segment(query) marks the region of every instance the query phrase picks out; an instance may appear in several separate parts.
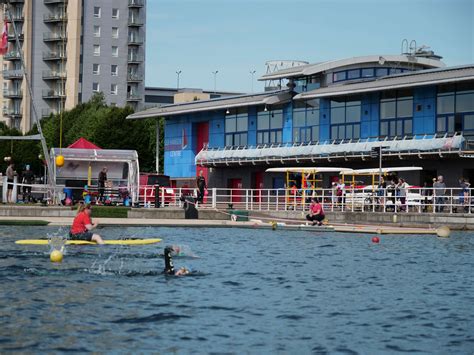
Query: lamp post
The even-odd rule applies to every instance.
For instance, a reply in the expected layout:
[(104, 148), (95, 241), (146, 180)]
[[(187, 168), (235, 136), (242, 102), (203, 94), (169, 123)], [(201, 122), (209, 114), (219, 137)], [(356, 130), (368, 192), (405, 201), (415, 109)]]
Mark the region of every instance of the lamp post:
[(251, 77), (251, 93), (255, 92), (254, 91), (254, 75), (256, 72), (256, 70), (252, 70), (250, 71)]
[(214, 71), (212, 73), (214, 76), (214, 93), (216, 93), (216, 79), (218, 72), (218, 70)]
[(182, 71), (180, 70), (178, 71), (176, 71), (177, 77), (177, 90), (179, 90), (179, 85), (180, 75)]

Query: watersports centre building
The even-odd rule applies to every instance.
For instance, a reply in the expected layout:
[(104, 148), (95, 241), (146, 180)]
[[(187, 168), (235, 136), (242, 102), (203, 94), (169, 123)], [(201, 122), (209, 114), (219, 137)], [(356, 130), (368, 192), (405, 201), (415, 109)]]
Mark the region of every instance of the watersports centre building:
[(421, 166), (424, 170), (410, 173), (405, 176), (410, 184), (416, 185), (437, 175), (444, 175), (448, 186), (458, 186), (457, 178), (464, 176), (474, 182), (474, 64), (446, 68), (441, 58), (430, 51), (417, 50), (411, 54), (366, 56), (299, 66), (266, 74), (258, 80), (278, 82), (276, 90), (259, 93), (169, 105), (147, 110), (130, 115), (129, 119), (165, 118), (164, 172), (171, 177), (177, 187), (192, 183), (200, 170), (204, 172), (209, 186), (221, 188), (279, 188), (284, 186), (284, 174), (269, 174), (264, 171), (270, 167), (301, 166), (332, 166), (356, 168), (378, 167), (378, 158), (371, 157), (372, 148), (383, 146), (383, 162), (385, 166)]

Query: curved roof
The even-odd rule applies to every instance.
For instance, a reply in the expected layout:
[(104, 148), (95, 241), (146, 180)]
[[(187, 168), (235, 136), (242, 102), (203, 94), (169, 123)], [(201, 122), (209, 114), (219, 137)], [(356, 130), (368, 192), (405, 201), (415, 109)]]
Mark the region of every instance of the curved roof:
[(339, 60), (329, 61), (305, 65), (295, 67), (278, 71), (264, 75), (257, 80), (261, 81), (281, 79), (298, 77), (309, 76), (335, 69), (358, 64), (375, 63), (383, 66), (387, 63), (408, 64), (417, 64), (426, 68), (441, 68), (446, 66), (442, 61), (422, 57), (403, 55), (370, 55), (368, 56), (353, 57)]

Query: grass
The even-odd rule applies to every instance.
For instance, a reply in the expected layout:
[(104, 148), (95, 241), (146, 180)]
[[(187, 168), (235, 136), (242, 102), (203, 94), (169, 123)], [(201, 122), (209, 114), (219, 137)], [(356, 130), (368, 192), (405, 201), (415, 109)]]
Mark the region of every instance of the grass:
[(49, 224), (49, 222), (48, 221), (38, 220), (0, 220), (0, 225), (10, 225), (17, 226), (15, 225), (22, 226), (44, 226)]
[(128, 217), (127, 212), (131, 209), (130, 207), (112, 206), (92, 206), (92, 217), (99, 218), (126, 218)]

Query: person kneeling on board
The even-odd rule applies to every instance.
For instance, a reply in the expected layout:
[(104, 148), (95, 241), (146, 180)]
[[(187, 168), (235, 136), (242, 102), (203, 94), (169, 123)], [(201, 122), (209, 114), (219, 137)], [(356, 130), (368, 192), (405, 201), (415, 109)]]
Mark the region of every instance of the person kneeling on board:
[(164, 273), (168, 275), (181, 276), (186, 275), (190, 273), (190, 271), (184, 267), (183, 267), (176, 271), (174, 270), (174, 266), (171, 253), (173, 252), (173, 247), (169, 246), (168, 246), (164, 248), (165, 266)]
[(316, 225), (321, 226), (325, 216), (322, 205), (320, 204), (318, 199), (314, 198), (311, 198), (311, 203), (309, 207), (309, 214), (306, 215), (306, 219), (309, 221), (313, 222), (312, 225)]
[(104, 242), (100, 235), (91, 232), (91, 230), (97, 227), (98, 223), (92, 223), (91, 218), (91, 204), (80, 204), (78, 210), (76, 217), (75, 217), (70, 231), (69, 236), (71, 240), (76, 240), (93, 241), (99, 244), (104, 244)]

